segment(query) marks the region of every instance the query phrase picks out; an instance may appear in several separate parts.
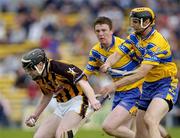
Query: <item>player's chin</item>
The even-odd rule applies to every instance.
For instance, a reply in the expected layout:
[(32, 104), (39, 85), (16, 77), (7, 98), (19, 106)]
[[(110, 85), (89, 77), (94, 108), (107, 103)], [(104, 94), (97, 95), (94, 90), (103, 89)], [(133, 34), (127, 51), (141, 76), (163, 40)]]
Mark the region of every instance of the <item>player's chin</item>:
[(140, 29), (134, 29), (135, 32), (138, 33), (140, 32)]
[(99, 40), (102, 45), (105, 45), (106, 44), (106, 40), (104, 38)]
[(135, 29), (135, 33), (138, 34), (140, 34), (142, 31), (142, 29)]

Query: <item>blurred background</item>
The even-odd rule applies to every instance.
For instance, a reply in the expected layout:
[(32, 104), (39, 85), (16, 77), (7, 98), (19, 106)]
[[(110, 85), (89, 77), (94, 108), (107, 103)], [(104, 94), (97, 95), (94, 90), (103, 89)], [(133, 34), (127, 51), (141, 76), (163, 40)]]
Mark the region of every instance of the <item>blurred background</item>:
[[(61, 59), (66, 60), (76, 65), (82, 69), (85, 67), (88, 57), (89, 51), (97, 41), (92, 24), (96, 17), (101, 16), (107, 16), (113, 20), (114, 28), (114, 35), (125, 38), (131, 30), (129, 27), (128, 15), (130, 10), (135, 7), (144, 6), (148, 6), (153, 9), (156, 14), (156, 27), (170, 43), (173, 53), (174, 59), (179, 69), (180, 67), (180, 0), (151, 0), (147, 1), (143, 0), (0, 0), (0, 137), (5, 138), (15, 138), (15, 134), (18, 138), (31, 137), (36, 129), (30, 129), (24, 126), (24, 118), (33, 111), (41, 93), (37, 86), (25, 75), (21, 67), (20, 59), (23, 53), (35, 48), (40, 47), (44, 49), (50, 58), (55, 59)], [(99, 128), (97, 134), (99, 136), (89, 135), (89, 138), (99, 137), (108, 137), (101, 130), (100, 126), (105, 116), (111, 109), (111, 102), (108, 102), (104, 109), (94, 115), (89, 123), (83, 127), (78, 136), (80, 138), (84, 138), (83, 133), (87, 134), (89, 131), (92, 135), (93, 128)], [(162, 123), (166, 126), (172, 135), (176, 138), (180, 135), (180, 98), (171, 113), (169, 113)], [(52, 112), (55, 106), (53, 99), (45, 113), (43, 113), (42, 118)], [(180, 79), (180, 72), (178, 72), (178, 76)]]

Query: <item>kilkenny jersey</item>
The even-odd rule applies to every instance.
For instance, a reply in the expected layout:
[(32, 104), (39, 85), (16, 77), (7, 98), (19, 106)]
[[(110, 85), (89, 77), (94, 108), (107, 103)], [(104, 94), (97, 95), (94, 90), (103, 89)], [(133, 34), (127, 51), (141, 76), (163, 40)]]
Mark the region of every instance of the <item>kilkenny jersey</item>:
[(57, 102), (65, 102), (78, 95), (81, 95), (85, 97), (83, 98), (86, 98), (81, 87), (76, 83), (81, 79), (87, 79), (86, 77), (80, 69), (75, 66), (71, 64), (66, 63), (62, 61), (49, 60), (48, 62), (47, 69), (47, 75), (44, 77), (40, 77), (34, 80), (36, 81), (36, 82), (40, 87), (42, 91), (42, 93), (46, 95), (46, 94), (50, 93), (54, 94), (55, 99), (56, 97)]
[(177, 68), (175, 64), (175, 63), (172, 62), (172, 55), (171, 51), (170, 46), (166, 40), (158, 31), (153, 28), (146, 38), (142, 39), (138, 36), (134, 34), (132, 34), (129, 36), (128, 37), (122, 45), (118, 47), (118, 53), (119, 51), (120, 55), (129, 54), (131, 55), (131, 50), (134, 49), (135, 53), (135, 57), (137, 61), (139, 61), (143, 64), (148, 64), (155, 65), (147, 75), (145, 78), (145, 81), (149, 82), (153, 82), (159, 80), (163, 78), (171, 77), (175, 77), (177, 73)]
[[(95, 44), (91, 50), (89, 55), (89, 59), (88, 64), (87, 63), (85, 70), (84, 68), (84, 73), (88, 75), (92, 75), (93, 74), (97, 71), (99, 71), (100, 66), (104, 64), (108, 57), (115, 52), (118, 47), (118, 46), (122, 44), (124, 40), (119, 38), (115, 36), (112, 36), (112, 42), (110, 46), (107, 50), (103, 48), (100, 43)], [(131, 57), (128, 55), (126, 55), (122, 57), (117, 63), (112, 66), (112, 68), (125, 71), (129, 71), (133, 70), (137, 68), (139, 64), (138, 61), (132, 60), (131, 61)], [(141, 85), (142, 81), (139, 81), (133, 84), (122, 87), (117, 89), (117, 91), (126, 91), (131, 89), (134, 88), (139, 87), (137, 86)], [(114, 81), (118, 80), (122, 78), (122, 76), (114, 73), (109, 74), (111, 75)]]

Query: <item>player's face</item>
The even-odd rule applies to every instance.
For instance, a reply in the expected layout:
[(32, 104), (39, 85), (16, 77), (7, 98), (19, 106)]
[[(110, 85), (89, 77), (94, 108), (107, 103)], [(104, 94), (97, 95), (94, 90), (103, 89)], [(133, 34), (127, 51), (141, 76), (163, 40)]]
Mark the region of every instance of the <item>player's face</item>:
[(39, 76), (39, 74), (36, 69), (28, 68), (26, 69), (24, 69), (26, 73), (27, 74), (33, 78), (31, 79), (37, 78), (35, 77)]
[(141, 26), (141, 20), (137, 18), (130, 18), (130, 26), (133, 28), (136, 33), (143, 31), (143, 28)]
[(102, 45), (109, 45), (110, 42), (111, 44), (112, 34), (113, 34), (112, 30), (110, 30), (109, 26), (106, 24), (99, 24), (95, 25), (95, 29), (94, 27), (96, 35), (99, 41)]
[(37, 78), (35, 77), (42, 76), (40, 75), (42, 74), (37, 71), (38, 69), (41, 73), (43, 70), (43, 67), (44, 63), (40, 62), (40, 63), (35, 66), (36, 67), (24, 69), (27, 74), (33, 78), (31, 79)]

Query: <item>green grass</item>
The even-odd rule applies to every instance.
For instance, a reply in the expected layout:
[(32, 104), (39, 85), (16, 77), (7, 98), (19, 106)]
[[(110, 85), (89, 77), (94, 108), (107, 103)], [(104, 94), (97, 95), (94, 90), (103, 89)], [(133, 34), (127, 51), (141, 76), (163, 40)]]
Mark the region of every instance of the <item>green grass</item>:
[(180, 128), (172, 128), (168, 130), (168, 131), (172, 137), (173, 138), (179, 138), (180, 136)]
[(100, 130), (90, 130), (92, 131), (88, 130), (81, 130), (77, 133), (76, 138), (112, 138)]
[[(26, 131), (19, 129), (0, 129), (0, 138), (32, 138), (33, 136), (33, 132), (31, 131)], [(86, 130), (81, 130), (77, 133), (76, 138), (111, 138), (111, 137), (106, 135), (105, 133), (100, 130), (90, 130), (92, 131)], [(173, 138), (179, 138), (180, 136), (180, 128), (172, 128), (168, 130), (172, 137)]]
[(32, 138), (33, 136), (33, 132), (21, 130), (22, 129), (0, 129), (0, 138)]

